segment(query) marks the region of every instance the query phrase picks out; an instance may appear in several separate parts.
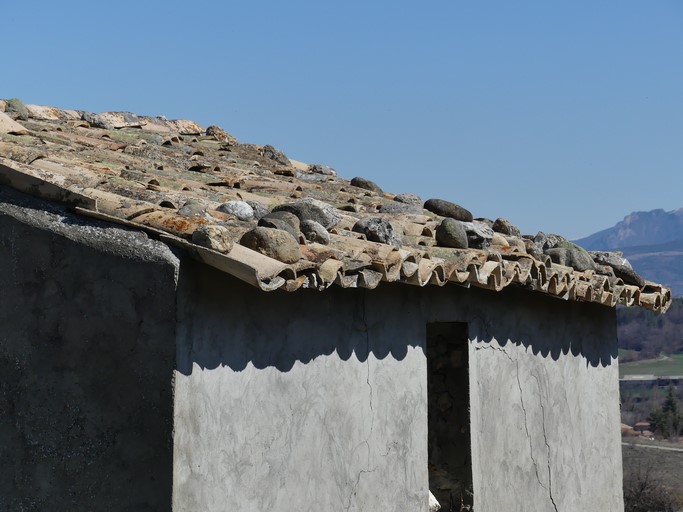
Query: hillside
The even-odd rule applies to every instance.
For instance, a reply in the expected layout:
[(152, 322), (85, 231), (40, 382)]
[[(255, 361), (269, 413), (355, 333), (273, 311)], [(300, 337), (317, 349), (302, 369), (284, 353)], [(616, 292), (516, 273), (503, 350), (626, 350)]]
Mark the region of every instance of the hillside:
[(657, 315), (645, 310), (633, 308), (618, 308), (617, 315), (617, 325), (619, 344), (619, 349), (635, 352), (628, 354), (623, 352), (620, 358), (621, 362), (637, 359), (646, 359), (655, 358), (663, 353), (670, 354), (683, 352), (683, 298), (675, 298), (666, 315)]
[(575, 241), (588, 250), (621, 250), (628, 247), (634, 247), (647, 245), (652, 246), (683, 239), (683, 208), (669, 212), (659, 209), (646, 212), (634, 212), (626, 216), (623, 220), (612, 227)]
[(660, 209), (647, 212), (635, 212), (628, 215), (623, 220), (612, 227), (575, 241), (588, 250), (622, 251), (637, 272), (650, 280), (663, 283), (671, 287), (675, 296), (683, 296), (683, 208), (669, 212)]

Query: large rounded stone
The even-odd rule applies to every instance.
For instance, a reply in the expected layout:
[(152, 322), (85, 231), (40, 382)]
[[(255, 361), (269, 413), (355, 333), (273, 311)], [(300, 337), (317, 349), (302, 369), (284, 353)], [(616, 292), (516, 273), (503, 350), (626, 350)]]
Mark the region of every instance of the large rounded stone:
[(492, 245), (503, 246), (508, 246), (510, 245), (506, 237), (504, 236), (500, 233), (494, 231), (493, 236), (491, 241)]
[(337, 224), (342, 219), (337, 209), (321, 201), (309, 198), (305, 198), (295, 202), (282, 204), (274, 208), (272, 212), (283, 211), (290, 212), (298, 217), (301, 221), (312, 220), (321, 224), (324, 228), (329, 230)]
[(178, 210), (178, 215), (185, 217), (207, 217), (207, 204), (199, 199), (192, 198), (187, 200), (183, 206)]
[(12, 98), (14, 99), (7, 100), (5, 106), (5, 111), (8, 115), (14, 119), (20, 119), (25, 121), (29, 119), (29, 114), (28, 110), (24, 104), (21, 100), (17, 98)]
[(283, 165), (291, 166), (291, 163), (287, 156), (281, 151), (270, 145), (263, 146), (263, 156), (267, 158), (277, 162)]
[(297, 241), (289, 232), (282, 230), (263, 227), (257, 227), (244, 234), (240, 240), (240, 244), (264, 255), (285, 263), (296, 263), (301, 257), (301, 252)]
[(437, 228), (435, 235), (436, 239), (438, 245), (444, 247), (464, 249), (468, 248), (468, 239), (466, 230), (464, 224), (461, 222), (451, 218), (445, 218)]
[(394, 200), (400, 203), (402, 203), (417, 206), (421, 209), (424, 202), (420, 197), (414, 194), (406, 193), (395, 195)]
[(621, 279), (625, 282), (623, 283), (637, 286), (641, 288), (645, 286), (646, 282), (645, 279), (638, 274), (629, 266), (625, 265), (620, 265), (616, 264), (611, 266), (616, 277)]
[(615, 251), (588, 251), (590, 255), (596, 263), (612, 266), (625, 266), (629, 268), (632, 268), (631, 264), (624, 256), (623, 252)]
[(384, 193), (382, 189), (377, 184), (370, 180), (360, 177), (355, 177), (351, 179), (350, 184), (357, 187), (375, 192), (379, 195), (383, 195)]
[(500, 233), (504, 235), (509, 235), (519, 237), (521, 236), (521, 231), (509, 221), (503, 218), (499, 218), (493, 223), (492, 228), (495, 232)]
[(355, 232), (365, 234), (366, 238), (371, 241), (400, 247), (402, 240), (401, 235), (395, 231), (393, 227), (389, 221), (380, 217), (371, 217), (361, 219), (355, 223), (352, 229)]
[(311, 164), (308, 170), (313, 173), (318, 174), (329, 176), (336, 176), (336, 170), (331, 167), (323, 164)]
[(307, 220), (302, 222), (301, 223), (301, 231), (304, 236), (309, 242), (313, 242), (325, 245), (328, 245), (330, 241), (330, 236), (327, 230), (318, 222), (311, 220)]
[(299, 239), (300, 227), (300, 219), (295, 215), (287, 211), (275, 211), (267, 214), (258, 220), (258, 226), (284, 230), (290, 233), (295, 239)]
[(228, 144), (235, 144), (237, 141), (237, 139), (228, 133), (222, 128), (216, 125), (210, 125), (206, 130), (206, 135), (212, 137), (216, 140), (220, 142), (224, 142)]
[(248, 205), (252, 207), (253, 211), (254, 218), (258, 220), (260, 219), (269, 213), (269, 211), (267, 207), (261, 203), (257, 201), (249, 200), (251, 201), (246, 201)]
[(538, 251), (543, 252), (549, 249), (560, 247), (567, 242), (567, 239), (560, 235), (554, 234), (546, 234), (542, 232), (539, 232), (534, 236), (533, 241)]
[(112, 130), (114, 129), (114, 125), (105, 118), (97, 114), (89, 112), (82, 112), (82, 119), (88, 123), (89, 123), (91, 127)]
[(424, 208), (431, 212), (441, 216), (451, 218), (465, 222), (473, 222), (473, 214), (466, 209), (454, 203), (440, 199), (429, 199), (424, 203)]
[(228, 231), (225, 227), (216, 225), (206, 225), (195, 230), (192, 236), (193, 243), (223, 253), (229, 253), (233, 246), (233, 242)]
[(556, 247), (551, 249), (547, 249), (545, 252), (551, 259), (555, 263), (569, 267), (571, 267), (578, 271), (593, 270), (595, 269), (595, 263), (588, 253), (586, 251), (572, 248)]
[(422, 207), (411, 204), (396, 202), (388, 202), (381, 205), (379, 211), (380, 213), (399, 214), (422, 214), (423, 212)]
[(233, 215), (242, 221), (249, 221), (254, 219), (254, 210), (247, 202), (243, 201), (231, 200), (222, 204), (217, 207), (217, 211), (219, 211)]
[(471, 248), (482, 249), (486, 249), (491, 246), (494, 232), (487, 224), (475, 221), (473, 222), (469, 222), (463, 223), (468, 236), (468, 246)]

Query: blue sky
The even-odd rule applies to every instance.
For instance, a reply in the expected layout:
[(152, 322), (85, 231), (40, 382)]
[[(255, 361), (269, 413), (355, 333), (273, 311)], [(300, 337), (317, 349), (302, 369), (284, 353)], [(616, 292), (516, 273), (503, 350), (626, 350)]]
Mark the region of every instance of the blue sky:
[(297, 160), (332, 165), (344, 177), (362, 176), (374, 180), (387, 191), (448, 199), (469, 208), (476, 216), (508, 218), (529, 234), (541, 230), (578, 238), (612, 225), (634, 210), (683, 208), (683, 99), (683, 3), (676, 1), (472, 2), (448, 1), (406, 2), (320, 2), (306, 1), (194, 2), (122, 1), (106, 3), (72, 1), (54, 2), (25, 0), (3, 4), (0, 43), (3, 48), (0, 97), (18, 97), (26, 102), (95, 111), (122, 110), (220, 125), (244, 142), (272, 144)]

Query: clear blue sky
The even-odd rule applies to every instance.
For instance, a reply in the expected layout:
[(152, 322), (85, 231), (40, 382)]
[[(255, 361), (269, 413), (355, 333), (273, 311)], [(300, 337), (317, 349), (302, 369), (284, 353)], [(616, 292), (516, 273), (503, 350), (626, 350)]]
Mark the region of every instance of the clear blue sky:
[(461, 1), (393, 2), (256, 1), (224, 2), (128, 1), (106, 2), (21, 0), (2, 6), (0, 97), (19, 97), (26, 102), (95, 111), (122, 110), (220, 125), (243, 141), (275, 145), (297, 160), (330, 164), (344, 177), (362, 176), (378, 182), (385, 190), (449, 199), (466, 207), (477, 216), (509, 218), (526, 232), (556, 232), (574, 238), (611, 226), (633, 210), (683, 208), (683, 3), (677, 0), (646, 1), (468, 2)]

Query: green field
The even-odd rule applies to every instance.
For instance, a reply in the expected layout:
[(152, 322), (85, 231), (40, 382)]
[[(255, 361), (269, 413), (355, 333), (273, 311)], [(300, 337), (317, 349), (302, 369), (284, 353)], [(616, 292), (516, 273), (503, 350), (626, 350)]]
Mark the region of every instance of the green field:
[(644, 375), (667, 376), (683, 376), (683, 354), (676, 354), (663, 358), (646, 360), (620, 364), (619, 369), (620, 377), (627, 375)]

